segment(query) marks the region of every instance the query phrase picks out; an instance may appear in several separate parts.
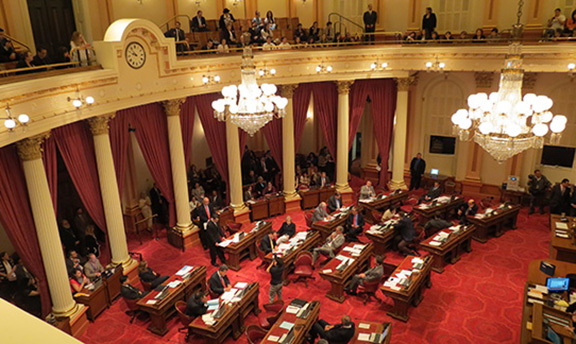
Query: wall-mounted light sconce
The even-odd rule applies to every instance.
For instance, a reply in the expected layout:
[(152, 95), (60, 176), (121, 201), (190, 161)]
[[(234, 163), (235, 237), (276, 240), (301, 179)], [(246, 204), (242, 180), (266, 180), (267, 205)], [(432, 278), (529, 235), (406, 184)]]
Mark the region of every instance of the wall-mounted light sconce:
[(388, 63), (386, 62), (379, 62), (379, 59), (378, 59), (370, 65), (370, 69), (373, 71), (382, 70), (386, 70), (388, 67)]
[(266, 65), (264, 65), (264, 66), (262, 69), (258, 70), (258, 73), (259, 77), (270, 77), (276, 75), (276, 69), (272, 68), (268, 69)]
[(426, 62), (427, 73), (428, 72), (432, 72), (430, 71), (439, 72), (444, 71), (444, 69), (446, 66), (447, 65), (443, 62), (440, 62), (437, 55), (436, 57), (435, 55), (435, 59), (432, 63), (432, 61)]
[(12, 131), (15, 127), (19, 125), (24, 126), (28, 125), (27, 124), (30, 120), (29, 116), (26, 114), (21, 114), (16, 117), (11, 113), (11, 109), (7, 103), (5, 110), (6, 112), (6, 117), (1, 117), (0, 119), (4, 119), (4, 125), (8, 130)]
[(203, 75), (202, 80), (203, 84), (206, 85), (211, 85), (220, 83), (221, 79), (219, 75)]
[(567, 66), (569, 73), (569, 75), (571, 79), (572, 82), (575, 76), (576, 63), (569, 63)]
[(88, 96), (84, 98), (80, 93), (79, 89), (77, 89), (76, 92), (76, 97), (72, 98), (73, 97), (67, 97), (67, 101), (72, 103), (72, 104), (76, 109), (80, 109), (83, 106), (91, 106), (95, 101), (95, 100), (92, 96)]
[(141, 6), (143, 4), (143, 0), (137, 0), (137, 1)]
[(315, 69), (317, 73), (330, 73), (333, 71), (333, 67), (330, 65), (325, 65), (324, 62), (321, 62)]

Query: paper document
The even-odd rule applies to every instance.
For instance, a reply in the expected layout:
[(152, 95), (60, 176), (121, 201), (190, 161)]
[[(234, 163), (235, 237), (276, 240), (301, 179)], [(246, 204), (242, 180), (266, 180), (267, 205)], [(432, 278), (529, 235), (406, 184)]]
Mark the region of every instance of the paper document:
[(154, 304), (158, 301), (156, 299), (152, 299), (150, 300), (149, 300), (145, 303), (148, 304)]
[(294, 323), (289, 323), (291, 322), (284, 321), (279, 327), (283, 329), (290, 330), (294, 325)]
[(248, 284), (249, 283), (243, 282), (237, 282), (234, 286), (234, 288), (240, 289), (244, 289)]
[(286, 308), (286, 312), (290, 314), (295, 314), (299, 311), (300, 307), (297, 307), (290, 305)]
[(428, 243), (432, 246), (441, 246), (442, 244), (442, 242), (437, 241), (433, 240)]
[(328, 274), (333, 272), (332, 269), (325, 269), (321, 271), (323, 272), (321, 273)]
[(370, 328), (370, 324), (364, 323), (359, 323), (358, 328), (361, 329), (368, 329)]
[(567, 231), (568, 227), (567, 224), (563, 222), (556, 222), (555, 224), (557, 229), (566, 229)]
[(182, 276), (190, 272), (195, 268), (192, 266), (185, 265), (185, 266), (180, 269), (176, 274), (178, 276)]
[(358, 336), (358, 340), (361, 341), (369, 341), (370, 339), (370, 334), (364, 333), (359, 333)]
[(221, 242), (217, 244), (217, 245), (221, 247), (225, 247), (229, 246), (232, 242), (232, 240), (225, 240)]
[(167, 284), (168, 287), (171, 288), (175, 288), (182, 283), (181, 281), (177, 280), (175, 281), (173, 281)]
[(209, 326), (212, 326), (215, 322), (211, 312), (206, 314), (202, 315), (202, 319), (205, 324)]
[(220, 298), (223, 302), (230, 301), (235, 295), (238, 290), (239, 289), (233, 288), (231, 290), (223, 293)]
[(271, 335), (269, 336), (268, 336), (267, 340), (271, 342), (278, 342), (279, 338), (278, 336)]
[(212, 299), (207, 301), (208, 311), (215, 310), (219, 308), (219, 299)]

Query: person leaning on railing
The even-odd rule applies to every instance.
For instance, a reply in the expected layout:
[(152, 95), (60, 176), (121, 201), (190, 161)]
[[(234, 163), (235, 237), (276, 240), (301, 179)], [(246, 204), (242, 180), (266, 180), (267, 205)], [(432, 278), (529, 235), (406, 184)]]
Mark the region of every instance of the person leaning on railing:
[(4, 44), (0, 43), (0, 62), (8, 62), (17, 61), (18, 59), (18, 55), (15, 51), (15, 50), (11, 41), (6, 39), (5, 41), (4, 39)]
[(90, 60), (92, 59), (91, 46), (90, 44), (86, 42), (83, 36), (80, 32), (76, 31), (72, 34), (70, 43), (71, 49), (71, 53), (73, 61), (78, 62), (83, 66), (86, 66), (90, 64)]
[(17, 72), (16, 71), (16, 75), (20, 75), (34, 73), (40, 71), (36, 69), (26, 70), (26, 68), (30, 68), (34, 67), (33, 60), (34, 56), (31, 51), (26, 51), (23, 55), (22, 59), (17, 63), (16, 69), (23, 69)]

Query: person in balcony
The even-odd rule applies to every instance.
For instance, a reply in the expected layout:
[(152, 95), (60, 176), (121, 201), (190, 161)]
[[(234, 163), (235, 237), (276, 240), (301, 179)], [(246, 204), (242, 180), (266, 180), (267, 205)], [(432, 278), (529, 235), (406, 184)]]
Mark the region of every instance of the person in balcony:
[(473, 35), (472, 42), (475, 43), (486, 43), (486, 37), (484, 34), (483, 29), (479, 28), (475, 31), (474, 37)]
[(264, 24), (269, 26), (269, 29), (273, 31), (274, 30), (276, 29), (276, 25), (273, 13), (270, 9), (266, 14), (266, 18), (264, 20)]
[(432, 33), (436, 31), (435, 30), (437, 25), (437, 20), (436, 16), (433, 12), (431, 7), (427, 7), (425, 15), (423, 16), (422, 25), (422, 30), (424, 31), (426, 39), (431, 39), (432, 37)]
[(73, 62), (79, 62), (81, 66), (86, 66), (90, 65), (92, 57), (93, 58), (91, 50), (91, 44), (87, 43), (81, 32), (76, 31), (72, 34), (70, 43)]
[(309, 31), (308, 39), (312, 38), (315, 40), (313, 41), (318, 41), (320, 38), (320, 31), (317, 20), (316, 20), (310, 28)]
[(18, 57), (16, 53), (12, 43), (10, 40), (5, 40), (4, 44), (0, 44), (0, 62), (10, 62), (17, 61)]
[(217, 49), (217, 53), (220, 54), (229, 53), (229, 47), (227, 43), (227, 40), (224, 38), (218, 46)]
[(235, 18), (234, 17), (228, 8), (225, 8), (219, 20), (219, 28), (224, 31), (229, 23), (230, 24), (231, 24), (235, 22)]
[(191, 25), (193, 31), (196, 32), (205, 32), (210, 30), (207, 28), (206, 21), (205, 17), (203, 17), (203, 13), (200, 9), (194, 18), (192, 18)]
[(20, 71), (16, 72), (16, 75), (28, 74), (37, 72), (39, 70), (25, 70), (25, 69), (34, 67), (33, 61), (34, 55), (29, 51), (28, 51), (23, 54), (23, 58), (19, 61), (16, 67), (18, 69), (23, 69)]

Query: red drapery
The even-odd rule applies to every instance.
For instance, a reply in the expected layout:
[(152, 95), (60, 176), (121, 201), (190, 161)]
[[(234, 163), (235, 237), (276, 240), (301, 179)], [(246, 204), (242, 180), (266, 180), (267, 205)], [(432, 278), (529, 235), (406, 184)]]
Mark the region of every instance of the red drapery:
[(295, 89), (293, 96), (293, 109), (294, 131), (294, 137), (295, 151), (299, 150), (301, 140), (304, 130), (307, 118), (307, 112), (309, 105), (312, 92), (313, 84), (301, 84)]
[(314, 111), (315, 115), (318, 115), (320, 125), (323, 131), (327, 146), (327, 147), (335, 161), (336, 159), (337, 121), (338, 94), (337, 87), (334, 82), (322, 82), (313, 84), (314, 104)]
[(182, 130), (182, 134), (184, 149), (186, 169), (190, 166), (191, 155), (192, 149), (192, 137), (193, 133), (195, 116), (196, 106), (195, 97), (188, 97), (184, 103), (182, 104), (180, 117)]
[(129, 122), (135, 130), (135, 135), (141, 149), (144, 158), (153, 178), (161, 192), (169, 204), (169, 225), (173, 227), (176, 223), (174, 200), (174, 195), (168, 139), (167, 123), (166, 116), (160, 103), (153, 103), (120, 111), (121, 115), (127, 116)]
[(196, 96), (196, 103), (198, 108), (198, 112), (210, 150), (212, 154), (213, 160), (222, 178), (228, 186), (229, 183), (228, 174), (228, 166), (226, 140), (226, 124), (214, 118), (214, 112), (211, 105), (212, 101), (218, 99), (219, 94), (215, 93)]
[[(105, 217), (101, 195), (101, 190), (98, 176), (93, 138), (87, 126), (84, 122), (77, 122), (54, 129), (53, 134), (54, 138), (67, 169), (86, 210), (96, 225), (105, 233), (107, 233)], [(100, 259), (107, 264), (110, 262), (110, 256), (109, 245), (104, 245)]]
[(127, 165), (128, 150), (130, 137), (129, 132), (129, 122), (127, 116), (118, 113), (109, 123), (109, 133), (112, 153), (120, 197), (122, 197)]
[(43, 263), (34, 222), (32, 216), (24, 174), (15, 146), (11, 145), (0, 149), (0, 221), (11, 243), (27, 268), (39, 280), (39, 291), (41, 295), (42, 307), (42, 315), (45, 316), (51, 311), (51, 302)]
[(53, 205), (55, 213), (57, 214), (57, 179), (58, 175), (57, 162), (57, 149), (55, 141), (53, 137), (50, 137), (43, 142), (43, 161), (47, 177), (49, 187), (51, 195)]
[(273, 119), (263, 128), (263, 132), (265, 136), (269, 146), (271, 155), (276, 162), (282, 172), (283, 166), (283, 151), (282, 120), (280, 119)]
[(349, 136), (349, 149), (352, 147), (362, 116), (368, 96), (372, 94), (373, 88), (376, 86), (374, 82), (380, 80), (356, 80), (350, 89), (349, 102), (350, 113)]

